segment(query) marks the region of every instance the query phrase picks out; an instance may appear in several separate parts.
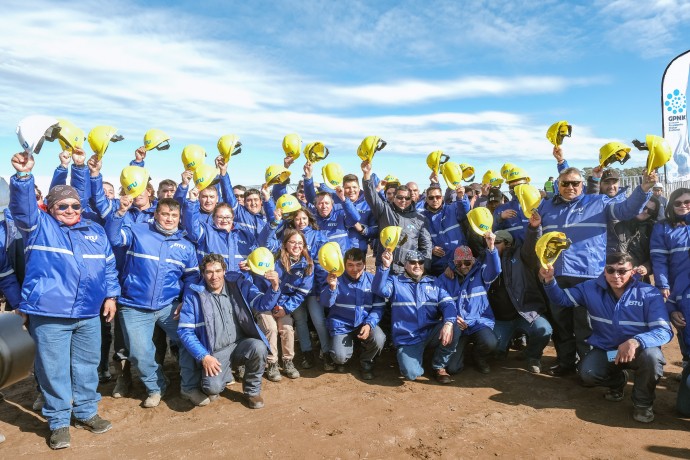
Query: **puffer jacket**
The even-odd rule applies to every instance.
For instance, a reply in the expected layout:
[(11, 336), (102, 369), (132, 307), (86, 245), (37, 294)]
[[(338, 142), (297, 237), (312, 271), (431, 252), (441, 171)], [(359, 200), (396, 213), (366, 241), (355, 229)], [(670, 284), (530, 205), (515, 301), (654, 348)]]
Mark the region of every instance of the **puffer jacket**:
[[(276, 303), (272, 305), (264, 305), (254, 306), (253, 309), (258, 312), (267, 311), (276, 306), (282, 306), (288, 315), (299, 307), (310, 293), (313, 285), (314, 273), (308, 275), (305, 273), (307, 266), (306, 260), (303, 256), (300, 260), (292, 265), (289, 271), (287, 271), (280, 260), (276, 260), (275, 265), (275, 269), (279, 276), (281, 293)], [(255, 285), (264, 293), (268, 292), (271, 288), (270, 282), (262, 276), (252, 273), (252, 277)]]
[(239, 263), (247, 258), (250, 253), (257, 247), (255, 242), (250, 243), (244, 240), (244, 236), (234, 228), (229, 232), (216, 227), (212, 220), (210, 224), (202, 222), (199, 210), (200, 206), (198, 200), (193, 201), (184, 200), (182, 216), (182, 223), (188, 239), (195, 244), (199, 265), (206, 255), (213, 253), (219, 254), (225, 259), (227, 271), (240, 272)]
[[(429, 231), (429, 224), (424, 216), (416, 210), (414, 204), (410, 203), (406, 209), (399, 211), (395, 209), (393, 204), (386, 203), (376, 192), (373, 180), (363, 180), (363, 186), (365, 197), (379, 226), (379, 231), (389, 226), (398, 226), (402, 228), (402, 234), (406, 237), (406, 241), (395, 249), (393, 253), (393, 263), (390, 268), (394, 273), (399, 274), (404, 272), (404, 262), (406, 254), (412, 250), (420, 251), (425, 257), (425, 269), (430, 270), (433, 245)], [(376, 265), (381, 266), (381, 250), (376, 255)]]
[(368, 324), (372, 329), (376, 327), (383, 315), (385, 303), (385, 299), (375, 294), (372, 289), (373, 275), (365, 271), (358, 280), (351, 279), (347, 274), (343, 274), (339, 279), (335, 290), (331, 290), (328, 285), (323, 288), (320, 295), (320, 302), (321, 306), (328, 309), (327, 326), (331, 336), (346, 334), (354, 331), (364, 324)]
[(564, 232), (572, 242), (571, 247), (561, 253), (554, 266), (556, 276), (568, 276), (580, 278), (596, 278), (602, 273), (605, 263), (607, 236), (607, 226), (609, 219), (628, 220), (638, 214), (651, 195), (651, 192), (646, 193), (638, 186), (628, 198), (622, 202), (610, 203), (606, 195), (593, 195), (581, 194), (571, 201), (564, 201), (559, 194), (551, 200), (543, 200), (537, 210), (542, 218), (542, 229), (544, 233), (555, 231)]
[(441, 208), (435, 211), (426, 206), (423, 209), (422, 213), (426, 218), (429, 225), (429, 230), (433, 246), (440, 246), (446, 254), (440, 258), (432, 254), (431, 268), (430, 270), (432, 274), (441, 274), (453, 257), (453, 253), (456, 247), (462, 245), (466, 245), (466, 238), (464, 234), (461, 222), (466, 219), (466, 215), (470, 208), (469, 200), (465, 197), (450, 204), (442, 204)]
[[(671, 305), (677, 301), (687, 286), (677, 281), (687, 279), (690, 274), (690, 226), (685, 222), (681, 222), (674, 226), (666, 220), (655, 224), (650, 237), (650, 255), (652, 263), (655, 284), (659, 289), (670, 289), (670, 295), (667, 300)], [(673, 304), (668, 307), (673, 308)], [(690, 214), (687, 219), (690, 220)]]
[(451, 322), (455, 324), (457, 313), (456, 307), (450, 294), (444, 289), (436, 285), (434, 277), (424, 276), (418, 283), (405, 275), (391, 275), (391, 270), (379, 266), (372, 284), (372, 292), (391, 301), (391, 331), (393, 343), (397, 346), (404, 345), (413, 345), (425, 341), (440, 322)]
[(33, 176), (20, 180), (13, 175), (10, 180), (10, 209), (15, 223), (25, 242), (26, 274), (22, 290), (22, 300), (18, 309), (24, 314), (65, 318), (91, 318), (99, 315), (104, 298), (120, 296), (120, 288), (117, 282), (117, 272), (111, 246), (102, 227), (94, 222), (84, 219), (71, 226), (64, 225), (45, 212), (39, 211), (35, 197)]
[(178, 230), (169, 237), (157, 231), (154, 223), (140, 223), (129, 226), (123, 226), (124, 218), (114, 212), (106, 220), (106, 230), (112, 245), (126, 249), (126, 256), (120, 278), (122, 293), (118, 303), (126, 306), (146, 310), (157, 311), (181, 299), (184, 287), (199, 282), (199, 269), (194, 245), (184, 237), (184, 231)]
[(626, 287), (620, 299), (614, 300), (603, 273), (597, 279), (589, 280), (564, 290), (559, 287), (555, 280), (545, 285), (545, 290), (551, 302), (566, 307), (584, 306), (588, 311), (592, 326), (592, 334), (586, 341), (594, 347), (604, 350), (615, 350), (622, 343), (631, 338), (637, 339), (643, 348), (660, 347), (670, 341), (673, 337), (668, 314), (661, 295), (655, 287), (633, 278)]
[[(205, 356), (212, 354), (215, 341), (215, 331), (206, 324), (212, 325), (213, 321), (208, 319), (213, 317), (215, 309), (211, 294), (203, 284), (192, 284), (185, 290), (178, 327), (178, 335), (183, 345), (196, 361), (201, 362)], [(239, 327), (245, 337), (259, 339), (269, 348), (269, 344), (264, 334), (255, 322), (251, 307), (265, 308), (262, 304), (271, 305), (268, 309), (275, 305), (280, 292), (271, 290), (264, 294), (250, 281), (239, 273), (227, 273), (226, 278), (226, 288), (229, 295), (233, 295), (240, 306), (240, 310), (236, 312)]]
[(472, 334), (484, 328), (494, 329), (495, 321), (494, 315), (489, 303), (487, 293), (490, 286), (501, 273), (501, 265), (498, 252), (495, 248), (492, 252), (485, 251), (484, 260), (477, 260), (468, 273), (461, 281), (456, 273), (456, 279), (450, 279), (444, 273), (436, 279), (436, 285), (448, 293), (456, 303), (457, 313), (467, 324), (468, 328), (463, 331), (464, 335)]

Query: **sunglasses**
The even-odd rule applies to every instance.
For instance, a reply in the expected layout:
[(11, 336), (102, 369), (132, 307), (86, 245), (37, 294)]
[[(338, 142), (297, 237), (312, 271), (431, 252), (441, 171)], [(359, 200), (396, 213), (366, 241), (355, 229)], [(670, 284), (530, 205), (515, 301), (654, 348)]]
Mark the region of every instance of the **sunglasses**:
[(629, 272), (633, 270), (631, 269), (617, 269), (611, 266), (606, 266), (605, 268), (605, 272), (610, 275), (616, 274), (617, 275), (622, 277), (623, 276)]
[(411, 265), (417, 265), (422, 266), (424, 263), (424, 261), (412, 260), (408, 260), (407, 263), (409, 263)]
[(431, 196), (427, 196), (427, 199), (430, 200), (441, 200), (442, 198), (442, 196), (440, 195), (435, 195)]
[(81, 210), (81, 204), (77, 203), (74, 204), (61, 204), (56, 206), (57, 209), (61, 211), (65, 211), (71, 207), (73, 211), (77, 211)]
[(643, 213), (650, 215), (654, 214), (656, 211), (657, 210), (652, 208), (646, 207), (643, 209)]
[(460, 261), (456, 261), (455, 264), (457, 266), (462, 266), (469, 267), (473, 265), (474, 263), (474, 261), (470, 260), (458, 260)]
[(582, 183), (582, 181), (561, 181), (560, 184), (560, 186), (564, 188), (569, 187), (575, 188), (581, 185)]
[(245, 195), (243, 194), (235, 194), (234, 196), (239, 199), (240, 198), (244, 198)]
[(686, 207), (690, 206), (690, 200), (685, 200), (683, 201), (679, 200), (678, 200), (673, 202), (673, 206), (676, 207), (681, 207), (685, 206)]
[(411, 199), (411, 197), (407, 196), (395, 196), (395, 199), (402, 201), (410, 201)]

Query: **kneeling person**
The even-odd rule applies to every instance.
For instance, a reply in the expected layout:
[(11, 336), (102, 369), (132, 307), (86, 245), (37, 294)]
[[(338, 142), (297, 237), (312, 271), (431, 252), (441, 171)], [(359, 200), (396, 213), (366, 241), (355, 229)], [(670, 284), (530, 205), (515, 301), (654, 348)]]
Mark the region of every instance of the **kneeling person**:
[(245, 367), (243, 388), (249, 407), (257, 409), (264, 406), (261, 394), (261, 381), (269, 348), (268, 341), (255, 322), (249, 304), (268, 308), (276, 303), (280, 294), (278, 274), (273, 270), (264, 275), (273, 287), (264, 294), (240, 273), (230, 272), (226, 274), (227, 266), (222, 256), (218, 254), (209, 254), (202, 259), (201, 268), (204, 285), (191, 285), (185, 292), (178, 329), (178, 334), (186, 352), (190, 353), (203, 369), (201, 380), (202, 393), (196, 389), (182, 395), (197, 405), (206, 405), (210, 401), (205, 395), (215, 397), (225, 389), (225, 385), (233, 380), (231, 372), (233, 365)]
[(332, 356), (336, 364), (342, 366), (352, 357), (355, 338), (360, 341), (364, 349), (360, 357), (360, 365), (361, 375), (364, 380), (370, 380), (374, 378), (373, 371), (374, 359), (381, 351), (385, 343), (385, 335), (378, 324), (383, 314), (385, 300), (372, 292), (373, 275), (365, 271), (365, 254), (360, 248), (352, 248), (345, 253), (345, 273), (339, 278), (333, 273), (328, 275), (327, 282), (320, 295), (320, 305), (328, 310), (327, 324), (329, 333), (332, 338)]

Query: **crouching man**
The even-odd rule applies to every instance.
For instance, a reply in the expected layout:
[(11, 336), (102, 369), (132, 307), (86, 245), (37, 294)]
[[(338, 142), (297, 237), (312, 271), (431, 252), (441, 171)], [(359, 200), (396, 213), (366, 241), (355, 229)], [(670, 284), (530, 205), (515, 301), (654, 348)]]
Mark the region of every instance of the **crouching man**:
[(265, 306), (275, 305), (280, 294), (278, 274), (274, 271), (266, 272), (265, 277), (271, 282), (271, 288), (264, 294), (240, 273), (228, 272), (224, 257), (218, 254), (209, 254), (204, 257), (200, 267), (204, 285), (191, 285), (185, 292), (178, 328), (178, 334), (185, 349), (179, 352), (192, 354), (200, 369), (200, 386), (202, 391), (194, 389), (188, 399), (198, 406), (206, 405), (225, 389), (226, 384), (233, 381), (231, 370), (233, 366), (244, 366), (243, 390), (250, 408), (255, 409), (263, 407), (264, 403), (261, 394), (261, 381), (269, 348), (268, 341), (255, 322), (250, 308), (254, 306), (260, 310)]
[(360, 356), (360, 372), (363, 380), (373, 380), (374, 359), (381, 351), (385, 343), (385, 335), (378, 324), (383, 314), (385, 303), (384, 299), (373, 293), (371, 287), (374, 276), (365, 271), (365, 254), (360, 248), (352, 248), (344, 254), (345, 272), (340, 278), (334, 273), (328, 274), (327, 283), (320, 295), (320, 305), (328, 310), (327, 326), (332, 339), (333, 358), (336, 365), (342, 366), (352, 357), (355, 338), (361, 343), (363, 350)]
[(457, 312), (455, 304), (446, 290), (435, 285), (433, 277), (425, 276), (424, 271), (425, 256), (420, 251), (410, 250), (405, 254), (404, 274), (390, 276), (390, 267), (393, 261), (393, 254), (387, 250), (382, 253), (382, 264), (377, 270), (371, 290), (377, 295), (388, 298), (391, 303), (391, 331), (393, 342), (397, 349), (397, 358), (401, 373), (407, 380), (415, 380), (424, 373), (422, 363), (424, 351), (428, 346), (434, 350), (432, 365), (438, 383), (451, 384), (451, 379), (446, 369), (450, 357), (456, 349), (461, 332), (456, 322)]
[(608, 392), (604, 395), (606, 400), (615, 402), (622, 401), (628, 376), (627, 369), (635, 369), (635, 376), (632, 397), (634, 407), (633, 418), (639, 422), (648, 423), (654, 420), (653, 406), (656, 385), (663, 374), (663, 367), (666, 363), (660, 347), (669, 342), (673, 336), (666, 307), (658, 289), (633, 277), (632, 257), (628, 254), (618, 252), (607, 254), (604, 273), (596, 279), (586, 281), (568, 289), (562, 290), (554, 280), (554, 270), (550, 265), (548, 269), (540, 268), (540, 274), (544, 279), (546, 292), (551, 302), (562, 307), (584, 306), (589, 314), (592, 322), (592, 335), (586, 340), (593, 348), (581, 361), (580, 376), (585, 384), (609, 387)]

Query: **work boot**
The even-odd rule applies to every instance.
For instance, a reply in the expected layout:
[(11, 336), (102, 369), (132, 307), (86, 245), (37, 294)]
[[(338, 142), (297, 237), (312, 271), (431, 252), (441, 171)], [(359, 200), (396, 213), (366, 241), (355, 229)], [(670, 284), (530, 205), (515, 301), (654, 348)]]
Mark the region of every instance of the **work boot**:
[(653, 407), (651, 406), (644, 407), (634, 406), (633, 419), (638, 422), (645, 423), (650, 423), (654, 421), (654, 416)]
[(153, 408), (157, 407), (160, 403), (162, 396), (160, 392), (156, 392), (149, 395), (148, 396), (143, 403), (143, 407), (146, 408)]
[(50, 448), (54, 450), (66, 448), (70, 447), (71, 437), (69, 431), (69, 427), (62, 427), (56, 429), (52, 431), (50, 436), (49, 443)]
[(628, 379), (628, 374), (627, 370), (623, 370), (624, 380), (622, 384), (615, 388), (611, 388), (604, 394), (604, 398), (608, 401), (613, 402), (621, 402), (624, 398), (624, 390), (627, 385)]
[(526, 369), (530, 372), (536, 374), (542, 373), (541, 372), (541, 361), (538, 359), (529, 358)]
[(274, 363), (268, 362), (266, 370), (266, 377), (269, 381), (276, 382), (280, 381), (282, 378), (279, 367), (277, 362), (272, 362)]
[(85, 429), (93, 433), (97, 434), (101, 434), (106, 432), (110, 430), (112, 426), (111, 422), (103, 419), (97, 414), (87, 420), (75, 420), (75, 428)]
[(330, 352), (326, 352), (323, 357), (323, 370), (327, 372), (330, 372), (336, 370), (336, 366), (333, 360), (332, 356)]
[(314, 365), (314, 355), (313, 351), (309, 350), (302, 353), (302, 360), (300, 364), (300, 366), (304, 369), (309, 369), (313, 367)]
[(370, 366), (361, 366), (360, 369), (360, 375), (363, 381), (364, 380), (373, 380), (374, 378), (373, 368)]
[(436, 379), (439, 383), (444, 384), (450, 384), (452, 380), (450, 376), (447, 372), (445, 368), (441, 368), (436, 370)]
[(261, 395), (260, 394), (254, 396), (246, 395), (247, 403), (250, 409), (259, 409), (264, 407), (264, 401)]
[(194, 388), (188, 392), (183, 390), (180, 391), (181, 398), (189, 401), (196, 406), (202, 407), (208, 405), (210, 401), (209, 397), (198, 389)]
[(295, 367), (293, 361), (291, 360), (284, 359), (283, 362), (283, 370), (285, 374), (288, 378), (295, 379), (300, 377), (300, 375), (298, 371)]
[(125, 360), (121, 362), (122, 370), (116, 381), (116, 385), (115, 386), (112, 393), (113, 398), (121, 398), (126, 396), (129, 394), (132, 383), (131, 370), (131, 366), (130, 362)]
[(475, 364), (478, 371), (483, 374), (489, 374), (491, 369), (487, 361), (483, 358), (475, 358)]

